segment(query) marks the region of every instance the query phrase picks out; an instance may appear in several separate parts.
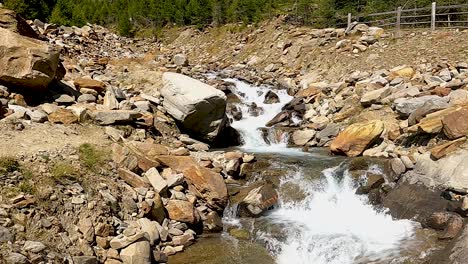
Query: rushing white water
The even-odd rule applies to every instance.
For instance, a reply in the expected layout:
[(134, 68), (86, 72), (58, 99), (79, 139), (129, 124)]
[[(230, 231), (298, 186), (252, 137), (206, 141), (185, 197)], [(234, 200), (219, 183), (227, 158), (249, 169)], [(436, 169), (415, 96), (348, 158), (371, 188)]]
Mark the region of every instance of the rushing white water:
[[(245, 150), (260, 152), (297, 152), (293, 149), (288, 149), (286, 148), (288, 137), (285, 134), (280, 140), (276, 140), (276, 135), (269, 135), (270, 144), (267, 144), (262, 136), (260, 129), (266, 127), (267, 122), (274, 118), (277, 114), (281, 112), (282, 107), (291, 101), (292, 97), (288, 95), (286, 90), (277, 90), (273, 91), (279, 96), (279, 103), (267, 104), (264, 103), (265, 96), (272, 87), (264, 86), (255, 87), (236, 79), (224, 79), (235, 84), (235, 88), (233, 92), (240, 98), (243, 104), (237, 105), (242, 113), (242, 119), (238, 121), (234, 121), (231, 125), (241, 133), (244, 143), (242, 147)], [(255, 103), (262, 112), (258, 116), (254, 116), (249, 113), (249, 106)], [(274, 133), (274, 130), (269, 130), (269, 133)]]
[(286, 263), (309, 264), (336, 264), (359, 263), (359, 259), (365, 263), (375, 259), (385, 259), (389, 257), (398, 255), (402, 242), (412, 237), (417, 224), (409, 220), (395, 220), (385, 212), (378, 212), (369, 204), (366, 196), (355, 194), (356, 190), (353, 186), (351, 178), (346, 172), (340, 178), (336, 173), (339, 168), (331, 168), (323, 171), (326, 181), (321, 185), (313, 184), (304, 180), (300, 172), (293, 178), (288, 180), (297, 182), (307, 194), (307, 198), (298, 203), (284, 203), (268, 217), (271, 221), (289, 226), (286, 241), (278, 242), (277, 262), (281, 264)]
[[(275, 256), (279, 264), (337, 264), (368, 263), (375, 260), (387, 259), (398, 255), (404, 241), (412, 237), (416, 228), (416, 224), (408, 220), (395, 220), (385, 212), (380, 212), (370, 205), (365, 195), (356, 195), (356, 190), (350, 177), (346, 171), (339, 167), (323, 170), (322, 181), (313, 181), (299, 169), (291, 176), (285, 179), (283, 183), (295, 183), (306, 194), (306, 198), (299, 202), (285, 202), (289, 199), (283, 200), (285, 194), (280, 193), (280, 206), (265, 218), (271, 222), (284, 227), (286, 239), (276, 239), (273, 234), (263, 232), (257, 233), (257, 238), (264, 241)], [(241, 132), (245, 144), (242, 149), (257, 152), (279, 152), (283, 154), (307, 155), (293, 149), (286, 148), (286, 138), (279, 142), (273, 141), (270, 145), (265, 142), (259, 129), (264, 127), (267, 122), (280, 112), (282, 107), (292, 99), (284, 90), (275, 91), (280, 99), (280, 103), (274, 104), (263, 104), (265, 94), (270, 90), (268, 86), (254, 87), (235, 79), (225, 79), (236, 84), (234, 93), (240, 97), (243, 103), (237, 106), (242, 110), (243, 119), (233, 122), (232, 126)], [(240, 221), (235, 216), (236, 208), (232, 208), (226, 212), (223, 220), (225, 224), (240, 226)], [(263, 109), (264, 113), (257, 116), (250, 116), (248, 107), (253, 103)], [(310, 155), (311, 159), (318, 158)], [(276, 137), (270, 136), (271, 140)]]

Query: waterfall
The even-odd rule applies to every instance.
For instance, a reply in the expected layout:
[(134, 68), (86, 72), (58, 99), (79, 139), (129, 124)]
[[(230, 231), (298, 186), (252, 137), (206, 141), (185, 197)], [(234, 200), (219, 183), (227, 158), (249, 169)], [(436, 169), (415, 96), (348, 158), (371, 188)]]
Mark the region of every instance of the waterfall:
[[(265, 96), (272, 88), (265, 85), (257, 87), (252, 86), (245, 82), (234, 79), (223, 79), (226, 81), (234, 83), (235, 86), (232, 92), (241, 99), (242, 103), (236, 105), (242, 113), (242, 120), (234, 121), (231, 125), (240, 132), (244, 142), (243, 149), (248, 151), (263, 152), (283, 152), (288, 151), (287, 146), (288, 137), (286, 133), (278, 136), (273, 128), (266, 128), (266, 124), (280, 112), (283, 106), (290, 102), (293, 97), (288, 95), (286, 90), (273, 90), (279, 96), (279, 103), (268, 104), (264, 103)], [(249, 112), (249, 108), (252, 104), (256, 105), (260, 112), (258, 116), (253, 115)], [(297, 150), (291, 149), (289, 150), (294, 152)], [(267, 132), (262, 132), (263, 128)], [(268, 142), (263, 138), (266, 137)]]
[[(286, 193), (279, 193), (280, 206), (260, 219), (281, 227), (283, 234), (279, 236), (266, 230), (257, 232), (257, 239), (266, 243), (267, 248), (280, 264), (337, 264), (368, 263), (374, 261), (390, 260), (399, 255), (402, 247), (411, 241), (418, 226), (415, 222), (408, 220), (395, 220), (384, 210), (377, 210), (371, 205), (366, 195), (356, 195), (356, 187), (344, 165), (325, 169), (320, 178), (315, 175), (307, 175), (302, 168), (291, 168), (289, 176), (283, 178), (281, 185), (292, 183), (298, 186), (306, 195), (300, 202), (285, 198)], [(241, 100), (238, 106), (242, 112), (243, 118), (233, 122), (232, 126), (240, 132), (245, 143), (241, 149), (254, 152), (274, 152), (280, 155), (288, 154), (289, 160), (294, 157), (294, 166), (301, 158), (301, 164), (312, 164), (303, 161), (327, 161), (322, 157), (300, 152), (296, 149), (287, 148), (287, 138), (278, 141), (274, 128), (267, 131), (267, 144), (261, 131), (265, 124), (278, 114), (283, 106), (293, 98), (283, 90), (275, 90), (279, 98), (279, 103), (271, 104), (264, 104), (265, 94), (271, 89), (267, 86), (255, 87), (235, 79), (224, 79), (235, 84), (233, 91)], [(230, 207), (226, 209), (223, 221), (227, 225), (242, 226), (242, 222), (236, 216), (236, 207)], [(254, 103), (264, 111), (257, 116), (250, 115), (249, 106)], [(372, 173), (383, 174), (380, 170), (372, 167)], [(279, 158), (279, 163), (286, 164), (286, 159)]]
[(369, 204), (366, 196), (355, 194), (356, 190), (350, 176), (347, 171), (343, 171), (338, 167), (323, 170), (324, 182), (319, 185), (306, 181), (301, 177), (296, 177), (289, 180), (297, 182), (307, 194), (307, 198), (298, 203), (289, 202), (283, 204), (268, 217), (273, 222), (285, 224), (290, 227), (287, 232), (287, 239), (283, 242), (274, 241), (277, 249), (277, 260), (279, 264), (288, 263), (307, 264), (311, 263), (318, 264), (330, 264), (367, 263), (376, 259), (384, 259), (398, 256), (399, 249), (403, 241), (412, 237), (417, 224), (409, 220), (395, 220), (384, 211), (378, 212)]

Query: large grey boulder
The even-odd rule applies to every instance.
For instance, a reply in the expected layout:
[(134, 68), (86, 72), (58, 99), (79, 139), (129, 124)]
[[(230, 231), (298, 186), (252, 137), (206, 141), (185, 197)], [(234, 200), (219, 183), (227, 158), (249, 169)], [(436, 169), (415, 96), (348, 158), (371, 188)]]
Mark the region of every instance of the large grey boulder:
[(429, 96), (424, 96), (412, 98), (400, 98), (395, 100), (394, 102), (394, 106), (396, 110), (401, 116), (406, 117), (407, 117), (417, 109), (423, 106), (426, 102), (431, 101), (436, 105), (441, 105), (445, 103), (446, 104), (448, 103), (449, 99), (448, 97), (441, 97), (434, 95), (427, 95)]
[(212, 142), (222, 130), (226, 124), (226, 96), (220, 91), (211, 86), (189, 77), (181, 74), (167, 72), (163, 74), (163, 81), (164, 85), (160, 92), (164, 99), (163, 106), (170, 115), (180, 123), (182, 129), (195, 138), (198, 138), (208, 142)]
[(431, 159), (429, 152), (421, 155), (416, 159), (414, 170), (407, 172), (404, 177), (409, 183), (414, 184), (421, 183), (427, 187), (435, 189), (441, 189), (450, 188), (464, 190), (468, 190), (468, 161), (468, 150), (462, 149), (452, 154), (435, 161)]

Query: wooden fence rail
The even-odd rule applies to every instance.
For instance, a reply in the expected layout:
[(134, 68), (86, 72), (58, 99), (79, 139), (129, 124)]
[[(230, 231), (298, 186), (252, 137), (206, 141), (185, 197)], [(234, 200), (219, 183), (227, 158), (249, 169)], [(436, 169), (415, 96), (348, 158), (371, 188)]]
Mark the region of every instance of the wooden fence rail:
[(398, 6), (397, 10), (377, 13), (355, 15), (354, 17), (350, 12), (346, 18), (341, 17), (339, 18), (347, 22), (348, 29), (354, 21), (367, 24), (371, 26), (390, 27), (394, 27), (398, 36), (402, 28), (410, 26), (415, 27), (430, 27), (433, 32), (437, 28), (455, 28), (468, 29), (468, 4), (442, 6), (438, 6), (436, 2), (432, 2), (431, 6), (411, 9), (404, 9)]

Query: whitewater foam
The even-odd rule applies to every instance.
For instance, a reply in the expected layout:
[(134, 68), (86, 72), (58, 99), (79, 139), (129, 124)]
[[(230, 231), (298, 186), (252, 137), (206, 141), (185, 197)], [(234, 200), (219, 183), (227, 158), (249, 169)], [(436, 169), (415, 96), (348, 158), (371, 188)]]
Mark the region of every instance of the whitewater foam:
[(337, 174), (339, 167), (323, 170), (325, 182), (322, 186), (305, 182), (298, 176), (291, 180), (298, 182), (304, 191), (309, 195), (299, 203), (284, 203), (268, 217), (274, 222), (285, 224), (291, 227), (287, 234), (287, 239), (278, 246), (277, 259), (278, 263), (317, 264), (340, 264), (353, 263), (360, 258), (372, 259), (377, 258), (383, 258), (398, 254), (401, 243), (412, 236), (416, 227), (414, 222), (407, 220), (395, 220), (385, 212), (378, 212), (369, 204), (366, 196), (355, 194), (356, 189), (353, 185), (351, 178), (346, 171), (341, 176)]

